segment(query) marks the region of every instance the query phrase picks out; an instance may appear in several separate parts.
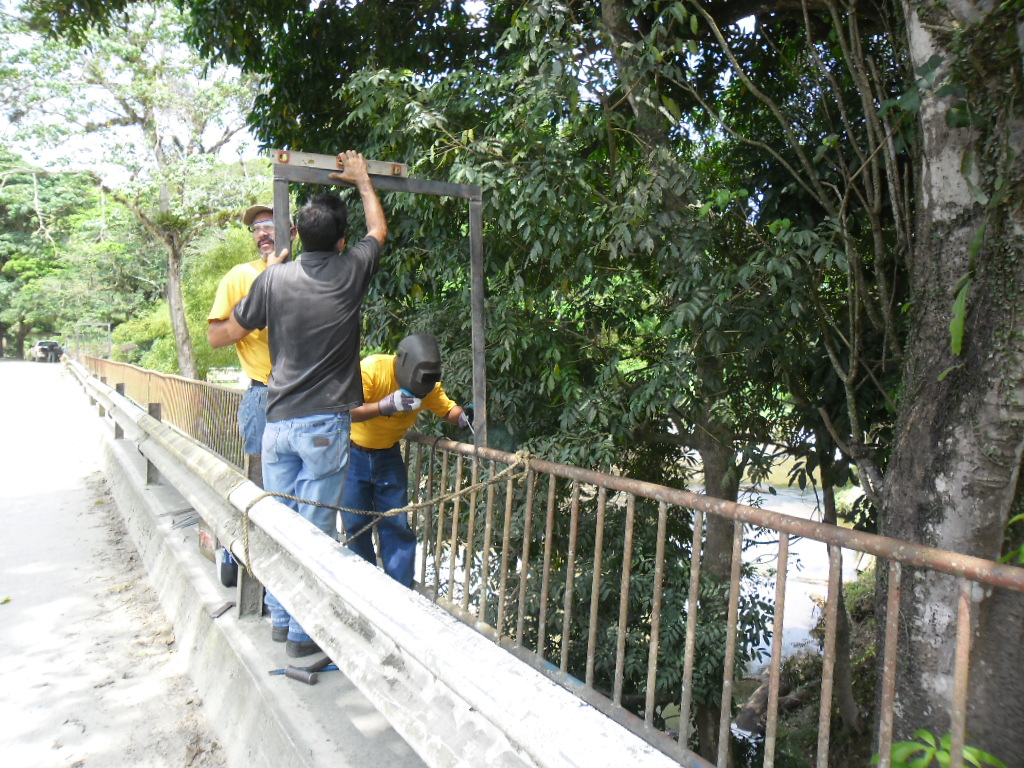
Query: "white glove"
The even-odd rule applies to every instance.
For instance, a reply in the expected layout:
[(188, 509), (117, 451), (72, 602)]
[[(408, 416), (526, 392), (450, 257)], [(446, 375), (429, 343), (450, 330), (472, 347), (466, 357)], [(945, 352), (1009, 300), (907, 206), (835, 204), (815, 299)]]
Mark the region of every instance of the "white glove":
[(398, 412), (405, 412), (417, 410), (421, 407), (421, 400), (405, 390), (400, 390), (391, 394), (379, 401), (380, 415), (389, 417)]

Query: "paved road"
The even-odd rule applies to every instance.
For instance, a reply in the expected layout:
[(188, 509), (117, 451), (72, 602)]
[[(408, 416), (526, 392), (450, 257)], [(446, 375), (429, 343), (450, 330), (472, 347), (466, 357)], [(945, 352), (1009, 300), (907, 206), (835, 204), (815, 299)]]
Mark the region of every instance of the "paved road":
[(180, 768), (221, 768), (225, 754), (205, 723), (203, 707), (177, 651), (173, 631), (150, 588), (106, 490), (98, 466), (98, 419), (79, 388), (60, 365), (0, 360), (0, 524), (0, 712), (0, 750), (5, 768), (39, 768), (77, 766)]

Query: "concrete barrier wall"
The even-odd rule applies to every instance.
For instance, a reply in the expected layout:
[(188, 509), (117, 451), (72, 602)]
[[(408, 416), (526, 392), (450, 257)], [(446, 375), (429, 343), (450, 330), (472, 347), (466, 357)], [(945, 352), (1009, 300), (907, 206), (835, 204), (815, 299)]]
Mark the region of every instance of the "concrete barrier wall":
[[(75, 372), (91, 398), (124, 430), (124, 441), (110, 440), (108, 470), (119, 503), (138, 508), (125, 489), (137, 483), (122, 466), (125, 446), (133, 444), (195, 509), (242, 563), (284, 603), (365, 697), (428, 766), (634, 767), (707, 766), (687, 753), (670, 758), (413, 591), (404, 588), (326, 536), (272, 496), (258, 500), (263, 492), (211, 453), (156, 420), (76, 366)], [(178, 604), (171, 613), (182, 621), (197, 653), (215, 658), (220, 651), (205, 641), (206, 612), (194, 605)], [(231, 727), (253, 744), (272, 739), (274, 750), (287, 752), (289, 739), (296, 740), (287, 723), (259, 729), (238, 715)], [(133, 526), (143, 545), (158, 538), (140, 510)], [(179, 602), (194, 599), (183, 589), (167, 589)], [(251, 506), (245, 526), (242, 512)]]

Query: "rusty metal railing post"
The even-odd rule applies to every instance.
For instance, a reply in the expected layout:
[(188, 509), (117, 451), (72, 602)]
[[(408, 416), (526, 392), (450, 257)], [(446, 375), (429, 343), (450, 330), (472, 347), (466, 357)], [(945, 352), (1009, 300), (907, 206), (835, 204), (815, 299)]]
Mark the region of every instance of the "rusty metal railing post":
[(514, 497), (514, 479), (510, 476), (506, 481), (506, 498), (501, 551), (496, 629), (499, 642), (504, 634), (505, 623), (505, 614), (507, 606), (508, 572), (509, 567), (511, 543), (512, 517)]
[(561, 637), (560, 671), (565, 675), (568, 671), (568, 666), (571, 641), (572, 609), (573, 598), (575, 593), (575, 566), (578, 535), (580, 484), (574, 481), (572, 488), (569, 541), (566, 556), (566, 571), (563, 601), (563, 619)]
[(726, 768), (729, 764), (729, 757), (731, 742), (731, 714), (736, 650), (739, 594), (741, 590), (740, 577), (742, 554), (743, 523), (735, 519), (734, 524), (732, 560), (730, 578), (730, 592), (727, 617), (727, 634), (723, 678), (717, 766), (721, 768)]
[(829, 587), (826, 608), (826, 627), (822, 674), (819, 717), (817, 757), (817, 768), (828, 768), (831, 720), (832, 698), (836, 657), (836, 638), (838, 623), (838, 612), (841, 599), (842, 581), (841, 548), (832, 544), (828, 549), (829, 553)]
[(698, 615), (700, 574), (701, 568), (704, 513), (698, 508), (694, 512), (690, 570), (690, 580), (686, 619), (686, 632), (684, 654), (684, 665), (681, 695), (679, 733), (679, 746), (686, 750), (691, 731), (690, 722), (690, 715), (693, 696), (693, 688), (692, 684)]
[(659, 649), (662, 602), (662, 587), (664, 575), (666, 533), (668, 504), (660, 501), (659, 508), (654, 577), (651, 616), (651, 635), (648, 663), (647, 686), (644, 720), (646, 726), (651, 729), (654, 724), (654, 715), (657, 672), (657, 662)]
[(966, 728), (971, 639), (971, 597), (972, 585), (967, 579), (959, 578), (957, 634), (951, 719), (950, 768), (962, 768), (964, 758), (963, 754), (966, 741)]
[(882, 658), (883, 670), (880, 703), (879, 749), (880, 761), (879, 768), (891, 768), (891, 752), (893, 737), (895, 686), (897, 667), (897, 659), (899, 606), (901, 597), (901, 563), (895, 560), (889, 561), (885, 632)]
[(603, 543), (607, 494), (607, 488), (599, 486), (594, 549), (594, 559), (591, 592), (590, 614), (588, 638), (585, 684), (587, 688), (593, 689), (594, 685), (598, 621), (600, 598), (601, 574), (603, 554)]
[(532, 517), (535, 494), (536, 472), (530, 470), (527, 481), (527, 498), (524, 513), (523, 549), (519, 591), (519, 602), (517, 614), (515, 645), (520, 648), (523, 643), (523, 637), (525, 629), (528, 583), (530, 571), (530, 546), (532, 531)]
[[(487, 487), (483, 540), (480, 555), (481, 559), (480, 574), (480, 591), (477, 615), (478, 620), (486, 621), (486, 610), (488, 602), (489, 584), (491, 573), (490, 568), (493, 533), (494, 506), (496, 491), (495, 483), (490, 482)], [(490, 480), (494, 477), (496, 468), (495, 463), (490, 461), (488, 479)], [(473, 567), (473, 561), (467, 565), (467, 570)]]
[[(441, 566), (443, 550), (444, 530), (444, 501), (440, 501), (438, 505), (434, 565), (434, 598), (437, 599), (440, 595)], [(449, 452), (445, 451), (442, 456), (442, 464), (439, 482), (439, 497), (443, 497), (447, 489), (448, 465)]]
[(627, 509), (623, 550), (623, 558), (619, 606), (619, 613), (616, 642), (616, 660), (614, 676), (613, 705), (621, 707), (624, 682), (625, 648), (628, 631), (628, 616), (631, 570), (631, 562), (633, 542), (636, 496), (630, 493), (627, 499)]
[[(456, 495), (453, 502), (453, 507), (449, 550), (448, 599), (455, 603), (454, 587), (456, 567), (459, 549), (459, 528), (460, 524), (461, 496), (464, 457), (460, 455), (457, 459), (456, 466), (456, 477), (454, 491)], [(468, 580), (463, 590), (463, 607), (465, 611), (468, 602)], [(465, 569), (467, 581), (471, 570), (467, 561)], [(471, 547), (472, 537), (470, 534), (469, 541)], [(474, 510), (470, 510), (470, 516), (472, 517)]]
[(543, 560), (538, 626), (537, 653), (542, 659), (546, 659), (545, 644), (546, 644), (547, 614), (548, 601), (550, 588), (550, 576), (555, 508), (556, 486), (556, 476), (549, 475), (548, 499), (544, 541)]
[(769, 678), (769, 697), (767, 709), (763, 768), (774, 768), (778, 720), (778, 706), (780, 691), (786, 589), (789, 549), (789, 534), (780, 534), (775, 597), (775, 610)]

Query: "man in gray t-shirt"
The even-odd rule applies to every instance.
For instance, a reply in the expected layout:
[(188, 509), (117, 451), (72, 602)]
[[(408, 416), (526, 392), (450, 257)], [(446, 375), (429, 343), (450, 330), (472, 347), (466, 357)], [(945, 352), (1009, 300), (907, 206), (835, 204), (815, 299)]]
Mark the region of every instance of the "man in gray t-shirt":
[[(360, 369), (360, 309), (371, 279), (378, 269), (381, 248), (387, 237), (387, 222), (361, 154), (346, 152), (343, 172), (330, 177), (354, 184), (360, 192), (366, 217), (367, 237), (345, 252), (346, 205), (336, 194), (317, 195), (297, 213), (296, 224), (304, 249), (298, 261), (286, 262), (287, 251), (267, 259), (268, 267), (255, 281), (246, 297), (236, 305), (226, 332), (240, 338), (255, 329), (268, 327), (272, 370), (269, 381), (267, 423), (262, 446), (265, 489), (324, 504), (338, 505), (346, 479), (350, 437), (350, 410), (363, 403)], [(320, 651), (316, 643), (268, 590), (266, 600), (271, 613), (273, 639), (287, 641), (288, 656), (299, 657)], [(292, 508), (334, 539), (336, 511), (286, 500)]]

